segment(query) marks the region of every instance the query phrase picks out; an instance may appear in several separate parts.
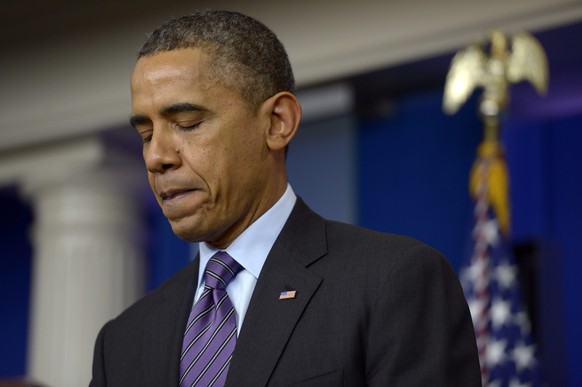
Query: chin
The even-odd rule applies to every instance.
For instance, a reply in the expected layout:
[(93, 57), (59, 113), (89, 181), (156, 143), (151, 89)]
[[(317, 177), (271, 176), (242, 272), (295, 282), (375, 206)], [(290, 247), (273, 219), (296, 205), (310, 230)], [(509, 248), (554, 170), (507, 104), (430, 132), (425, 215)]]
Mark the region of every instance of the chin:
[(183, 240), (191, 243), (200, 242), (204, 240), (203, 234), (201, 233), (186, 220), (182, 219), (181, 221), (173, 221), (169, 220), (172, 230), (176, 236)]

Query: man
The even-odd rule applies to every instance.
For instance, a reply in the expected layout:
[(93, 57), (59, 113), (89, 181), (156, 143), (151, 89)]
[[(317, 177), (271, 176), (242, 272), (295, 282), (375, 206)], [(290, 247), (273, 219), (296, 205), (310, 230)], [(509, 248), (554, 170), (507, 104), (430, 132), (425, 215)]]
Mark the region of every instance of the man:
[(225, 385), (234, 386), (479, 386), (480, 380), (474, 335), (469, 312), (455, 275), (448, 262), (434, 250), (409, 238), (380, 233), (322, 219), (297, 198), (287, 181), (285, 162), (287, 148), (299, 125), (301, 110), (294, 92), (294, 79), (284, 48), (273, 33), (256, 20), (237, 13), (206, 11), (170, 21), (153, 32), (142, 48), (131, 79), (132, 101), (131, 122), (143, 140), (143, 153), (150, 185), (175, 234), (188, 241), (200, 243), (198, 256), (190, 265), (109, 323), (100, 331), (95, 348), (92, 386), (126, 386)]

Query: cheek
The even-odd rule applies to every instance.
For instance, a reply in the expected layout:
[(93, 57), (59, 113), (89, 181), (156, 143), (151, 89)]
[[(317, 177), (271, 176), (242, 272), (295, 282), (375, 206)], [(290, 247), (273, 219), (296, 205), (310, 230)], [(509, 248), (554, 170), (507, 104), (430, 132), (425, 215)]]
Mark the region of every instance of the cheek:
[(182, 162), (187, 165), (188, 169), (193, 172), (197, 175), (202, 175), (212, 167), (212, 164), (218, 162), (218, 157), (215, 152), (209, 151), (207, 147), (201, 147), (199, 146), (194, 149), (190, 147), (185, 147), (182, 151)]

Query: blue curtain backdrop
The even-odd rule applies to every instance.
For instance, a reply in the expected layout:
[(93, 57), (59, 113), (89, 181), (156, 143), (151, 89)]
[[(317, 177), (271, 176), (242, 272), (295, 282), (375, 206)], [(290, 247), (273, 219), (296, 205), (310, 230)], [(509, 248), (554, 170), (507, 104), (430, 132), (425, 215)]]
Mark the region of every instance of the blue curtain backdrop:
[(358, 144), (358, 156), (359, 224), (374, 229), (413, 236), (436, 248), (447, 256), (456, 268), (461, 264), (465, 250), (465, 243), (473, 206), (467, 191), (469, 173), (480, 137), (480, 123), (475, 113), (474, 103), (469, 103), (454, 116), (445, 116), (441, 109), (442, 91), (433, 91), (404, 97), (396, 101), (391, 117), (362, 122), (359, 129)]
[(542, 249), (537, 264), (539, 285), (538, 292), (540, 313), (539, 314), (544, 362), (553, 385), (582, 386), (582, 372), (579, 366), (582, 355), (582, 310), (580, 306), (582, 259), (580, 248), (582, 225), (582, 113), (564, 117), (552, 117), (534, 121), (517, 119), (508, 121), (504, 136), (507, 147), (509, 169), (512, 175), (513, 237), (514, 241), (535, 240)]
[(163, 215), (157, 203), (154, 200), (149, 203), (148, 212), (149, 225), (148, 248), (148, 268), (147, 289), (150, 290), (158, 286), (175, 273), (189, 263), (196, 253), (195, 249), (197, 247), (180, 239), (173, 234), (170, 224)]

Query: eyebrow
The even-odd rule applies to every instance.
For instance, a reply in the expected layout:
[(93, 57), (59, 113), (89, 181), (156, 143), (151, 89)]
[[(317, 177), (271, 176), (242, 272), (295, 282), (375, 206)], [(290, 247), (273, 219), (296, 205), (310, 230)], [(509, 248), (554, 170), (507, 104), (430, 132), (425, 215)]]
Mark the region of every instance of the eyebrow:
[[(160, 112), (164, 115), (170, 115), (178, 113), (189, 112), (204, 112), (209, 110), (200, 105), (184, 102), (180, 103), (173, 104), (163, 108)], [(130, 125), (134, 128), (138, 125), (150, 122), (150, 120), (147, 116), (141, 115), (132, 115), (129, 120)]]
[(148, 118), (142, 115), (134, 115), (130, 117), (129, 122), (131, 126), (135, 129), (137, 129), (137, 126), (141, 124), (144, 124), (150, 121)]
[(185, 112), (203, 112), (209, 110), (200, 105), (185, 102), (183, 103), (178, 103), (170, 105), (162, 109), (161, 114), (168, 115)]

